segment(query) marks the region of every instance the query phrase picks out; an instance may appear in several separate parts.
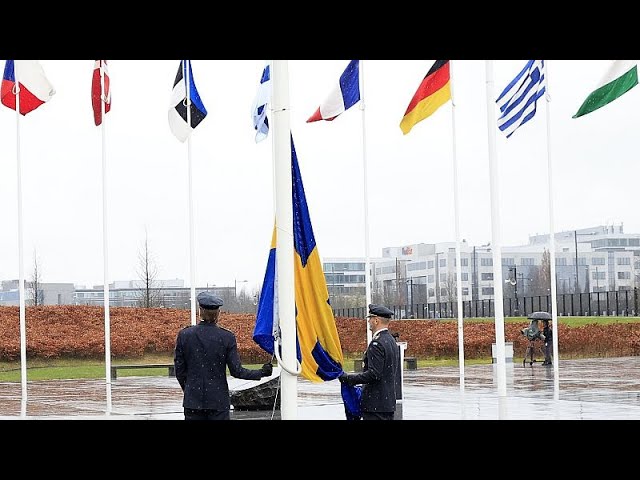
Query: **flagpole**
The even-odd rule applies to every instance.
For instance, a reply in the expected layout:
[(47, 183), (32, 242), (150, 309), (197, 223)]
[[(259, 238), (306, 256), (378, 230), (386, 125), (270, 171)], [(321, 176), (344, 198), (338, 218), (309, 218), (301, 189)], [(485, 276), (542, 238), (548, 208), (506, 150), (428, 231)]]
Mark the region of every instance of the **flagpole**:
[[(492, 240), (491, 245), (493, 261), (494, 293), (495, 333), (497, 363), (498, 401), (506, 399), (506, 373), (503, 298), (502, 284), (501, 247), (500, 232), (499, 181), (496, 147), (496, 139), (495, 130), (497, 125), (496, 120), (493, 87), (493, 60), (485, 60), (486, 79), (487, 122), (490, 177), (491, 219)], [(503, 414), (503, 409), (499, 407), (499, 416)], [(501, 401), (499, 406), (506, 407)]]
[(26, 326), (25, 303), (25, 280), (24, 276), (23, 243), (23, 222), (21, 160), (20, 137), (20, 91), (19, 80), (17, 72), (18, 69), (14, 67), (16, 104), (16, 122), (17, 144), (16, 148), (17, 168), (18, 221), (18, 252), (19, 274), (19, 315), (21, 374), (21, 417), (26, 417), (27, 394)]
[(550, 108), (551, 100), (549, 87), (548, 62), (545, 66), (546, 92), (545, 96), (546, 102), (546, 119), (547, 149), (548, 181), (548, 197), (549, 219), (550, 243), (550, 270), (552, 317), (552, 327), (554, 331), (552, 338), (553, 350), (554, 387), (554, 400), (559, 400), (559, 366), (558, 343), (557, 301), (556, 262), (554, 213), (553, 194), (553, 174), (551, 150)]
[(111, 371), (110, 321), (110, 309), (108, 263), (108, 231), (107, 226), (108, 222), (107, 207), (107, 168), (106, 145), (106, 123), (105, 106), (106, 98), (104, 84), (104, 73), (103, 60), (100, 60), (100, 76), (101, 88), (100, 92), (101, 114), (102, 159), (102, 195), (103, 237), (103, 285), (104, 319), (105, 341), (105, 372), (106, 384), (107, 416), (112, 412)]
[[(272, 110), (275, 172), (276, 202), (276, 223), (277, 229), (276, 252), (276, 265), (277, 291), (279, 323), (281, 331), (283, 365), (297, 365), (296, 346), (295, 294), (294, 269), (292, 187), (292, 151), (290, 126), (288, 64), (288, 60), (273, 60), (272, 80), (273, 84)], [(281, 376), (281, 420), (294, 420), (298, 418), (297, 405), (297, 376), (282, 367)]]
[[(195, 326), (196, 322), (195, 285), (195, 261), (194, 230), (193, 195), (192, 186), (193, 182), (192, 165), (191, 140), (191, 131), (187, 140), (188, 162), (188, 174), (189, 218), (189, 244), (190, 274), (190, 293), (191, 315), (191, 324)], [(190, 69), (190, 61), (185, 60), (183, 78), (185, 79), (187, 108), (186, 111), (188, 128), (191, 128), (191, 116), (190, 81), (189, 77)]]
[[(366, 302), (364, 311), (366, 316), (368, 311), (368, 307), (372, 302), (370, 262), (369, 220), (369, 212), (368, 205), (369, 201), (368, 188), (368, 177), (366, 147), (366, 131), (365, 112), (364, 89), (364, 61), (359, 59), (360, 99), (360, 105), (362, 124), (362, 148), (363, 170), (363, 184), (364, 206), (364, 232), (365, 254), (365, 288)], [(367, 345), (372, 341), (372, 333), (365, 323), (365, 327), (367, 336)]]
[(456, 271), (457, 279), (456, 283), (457, 291), (458, 329), (459, 372), (460, 392), (464, 395), (464, 347), (463, 324), (462, 282), (461, 255), (461, 249), (459, 219), (459, 190), (458, 167), (458, 162), (456, 146), (456, 138), (455, 103), (452, 61), (449, 61), (450, 89), (452, 108), (452, 145), (453, 167), (454, 199), (455, 232), (456, 240)]

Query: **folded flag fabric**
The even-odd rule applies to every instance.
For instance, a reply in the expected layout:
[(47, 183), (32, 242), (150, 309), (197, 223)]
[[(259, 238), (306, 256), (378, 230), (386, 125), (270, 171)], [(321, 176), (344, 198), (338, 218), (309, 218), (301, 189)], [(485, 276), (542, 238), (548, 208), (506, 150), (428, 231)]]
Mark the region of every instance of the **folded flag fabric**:
[(331, 121), (357, 103), (360, 99), (359, 76), (359, 60), (352, 60), (348, 65), (340, 77), (338, 83), (334, 87), (329, 95), (312, 116), (307, 121), (307, 123), (313, 122), (321, 120)]
[(270, 65), (267, 63), (264, 68), (261, 77), (259, 86), (252, 107), (252, 120), (255, 131), (256, 129), (255, 142), (257, 143), (267, 138), (269, 130), (269, 126), (267, 114), (267, 106), (271, 99), (271, 91), (272, 85), (270, 73)]
[(501, 114), (497, 121), (498, 127), (508, 138), (519, 128), (535, 116), (538, 99), (544, 95), (546, 91), (545, 69), (544, 60), (529, 60), (525, 66), (500, 94), (496, 102), (499, 107)]
[[(301, 373), (303, 377), (314, 382), (318, 382), (336, 379), (342, 372), (343, 354), (332, 309), (330, 304), (328, 291), (311, 223), (294, 144), (292, 138), (291, 143), (292, 167), (292, 200), (293, 214), (294, 272), (296, 316), (296, 344), (297, 358), (301, 365)], [(274, 354), (274, 337), (279, 336), (279, 328), (277, 324), (277, 306), (276, 269), (276, 229), (274, 228), (268, 263), (260, 299), (253, 336), (254, 341), (270, 354)]]
[(434, 113), (437, 109), (451, 98), (450, 83), (450, 71), (449, 60), (436, 60), (422, 81), (407, 108), (403, 118), (400, 123), (400, 127), (404, 135), (408, 134), (414, 126)]
[[(110, 82), (106, 60), (95, 60), (92, 81), (91, 95), (92, 99), (92, 105), (94, 117), (94, 122), (97, 127), (102, 124), (102, 105), (104, 102), (104, 112), (105, 114), (110, 111), (111, 103), (111, 97)], [(104, 82), (104, 93), (103, 90), (102, 82)]]
[(577, 118), (592, 112), (612, 102), (627, 92), (638, 84), (637, 62), (634, 60), (614, 60), (611, 64), (606, 72), (597, 85), (595, 90), (590, 93), (577, 112), (572, 118)]
[[(34, 60), (6, 60), (0, 93), (2, 104), (16, 111), (16, 95), (19, 89), (19, 104), (20, 114), (25, 115), (29, 113), (50, 100), (55, 93), (55, 90), (47, 78), (42, 67), (38, 61)], [(18, 85), (15, 84), (17, 79)]]
[[(179, 67), (173, 87), (168, 115), (170, 129), (179, 141), (183, 142), (188, 139), (192, 132), (202, 121), (206, 117), (207, 113), (195, 85), (190, 60), (182, 60)], [(189, 83), (189, 96), (190, 106), (189, 110), (190, 118), (190, 123), (187, 119), (187, 93), (186, 82), (187, 76)]]

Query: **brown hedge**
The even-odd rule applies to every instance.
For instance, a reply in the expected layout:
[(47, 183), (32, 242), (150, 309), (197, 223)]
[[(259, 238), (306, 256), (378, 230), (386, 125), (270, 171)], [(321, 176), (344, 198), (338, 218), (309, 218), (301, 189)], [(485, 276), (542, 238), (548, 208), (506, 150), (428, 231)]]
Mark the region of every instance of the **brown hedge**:
[[(104, 354), (104, 308), (87, 306), (45, 306), (26, 308), (27, 355), (31, 358), (102, 358)], [(172, 353), (178, 330), (190, 324), (190, 311), (160, 308), (150, 309), (114, 307), (110, 309), (111, 350), (114, 357), (121, 358), (141, 357), (146, 353)], [(624, 356), (640, 355), (640, 323), (606, 325), (595, 324), (572, 328), (560, 324), (558, 340), (561, 355), (566, 358), (573, 357)], [(390, 330), (400, 334), (400, 340), (408, 343), (406, 355), (426, 358), (458, 358), (457, 322), (426, 320), (392, 321)], [(252, 338), (255, 316), (251, 314), (234, 314), (222, 312), (220, 324), (237, 335), (239, 352), (244, 362), (258, 363), (269, 360), (269, 356), (254, 343)], [(0, 360), (18, 360), (20, 355), (19, 307), (0, 307)], [(491, 345), (495, 339), (494, 323), (466, 323), (463, 330), (465, 359), (491, 357)], [(366, 324), (364, 319), (337, 317), (336, 322), (343, 351), (346, 356), (360, 355), (366, 348)], [(514, 343), (515, 356), (522, 356), (528, 343), (519, 331), (527, 324), (523, 323), (505, 323), (505, 339)]]

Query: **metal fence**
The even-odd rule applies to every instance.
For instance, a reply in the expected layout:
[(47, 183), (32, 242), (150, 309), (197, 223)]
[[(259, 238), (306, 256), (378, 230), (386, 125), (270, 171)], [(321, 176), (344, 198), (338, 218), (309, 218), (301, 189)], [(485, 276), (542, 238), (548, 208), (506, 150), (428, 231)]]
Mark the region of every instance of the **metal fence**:
[[(559, 316), (638, 316), (639, 297), (638, 288), (633, 290), (629, 290), (572, 294), (558, 294), (557, 299), (557, 311)], [(389, 306), (394, 312), (394, 319), (423, 319), (458, 318), (457, 302), (442, 302), (438, 303), (425, 303)], [(503, 303), (504, 315), (508, 317), (525, 317), (535, 311), (545, 311), (551, 313), (551, 295), (514, 298), (504, 298)], [(485, 300), (463, 301), (463, 318), (488, 317), (493, 317), (495, 312), (495, 305), (492, 299)], [(333, 310), (335, 316), (363, 318), (366, 314), (366, 309), (362, 307)]]

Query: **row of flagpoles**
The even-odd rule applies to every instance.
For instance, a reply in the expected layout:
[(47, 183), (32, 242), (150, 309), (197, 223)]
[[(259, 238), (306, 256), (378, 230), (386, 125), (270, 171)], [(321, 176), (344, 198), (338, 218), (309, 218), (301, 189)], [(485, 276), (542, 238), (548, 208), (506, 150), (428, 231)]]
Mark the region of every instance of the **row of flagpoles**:
[[(277, 252), (284, 252), (284, 258), (293, 258), (292, 208), (291, 201), (291, 143), (289, 123), (288, 66), (287, 61), (274, 61), (264, 67), (252, 112), (257, 143), (268, 136), (269, 124), (267, 113), (270, 107), (273, 123), (274, 197), (277, 231)], [(16, 110), (17, 150), (21, 373), (22, 385), (22, 415), (26, 415), (26, 335), (22, 227), (22, 208), (19, 117), (34, 110), (51, 99), (55, 92), (38, 61), (7, 60), (3, 76), (1, 96), (3, 105)], [(552, 306), (556, 303), (553, 195), (548, 82), (545, 60), (530, 60), (495, 100), (501, 112), (496, 125), (508, 138), (535, 116), (538, 99), (545, 97), (547, 122), (549, 220)], [(208, 114), (196, 88), (190, 61), (184, 59), (180, 64), (171, 95), (168, 120), (171, 131), (181, 142), (187, 142), (189, 197), (191, 324), (196, 322), (195, 297), (195, 262), (191, 154), (191, 133)], [(436, 60), (424, 77), (409, 104), (400, 125), (404, 134), (408, 134), (415, 125), (428, 117), (450, 100), (452, 104), (452, 146), (457, 278), (461, 278), (458, 169), (456, 153), (455, 116), (455, 101), (450, 60)], [(371, 303), (369, 242), (368, 197), (363, 61), (352, 60), (326, 99), (306, 122), (331, 121), (356, 104), (360, 105), (362, 116), (362, 143), (366, 303)], [(111, 92), (106, 60), (95, 60), (92, 84), (92, 103), (95, 124), (102, 129), (103, 233), (106, 386), (107, 390), (107, 413), (111, 412), (110, 347), (106, 181), (107, 164), (105, 115), (111, 109)], [(501, 278), (501, 247), (499, 228), (498, 168), (495, 145), (495, 111), (493, 87), (493, 61), (486, 61), (487, 106), (491, 203), (492, 242), (494, 278)], [(574, 118), (593, 112), (620, 97), (638, 84), (636, 61), (613, 61), (596, 88), (582, 104)], [(296, 326), (293, 270), (288, 267), (289, 262), (277, 262), (277, 289), (278, 315), (282, 331), (282, 362), (295, 364)], [(500, 397), (506, 396), (506, 384), (504, 338), (504, 319), (501, 288), (495, 288), (495, 328), (496, 332), (498, 391)], [(295, 373), (287, 373), (283, 373), (283, 418), (295, 418)], [(457, 282), (460, 389), (464, 395), (464, 354), (461, 282)], [(558, 333), (553, 336), (554, 376), (558, 383)], [(553, 309), (553, 323), (557, 326), (557, 313)], [(367, 341), (371, 341), (371, 332), (367, 331)]]

